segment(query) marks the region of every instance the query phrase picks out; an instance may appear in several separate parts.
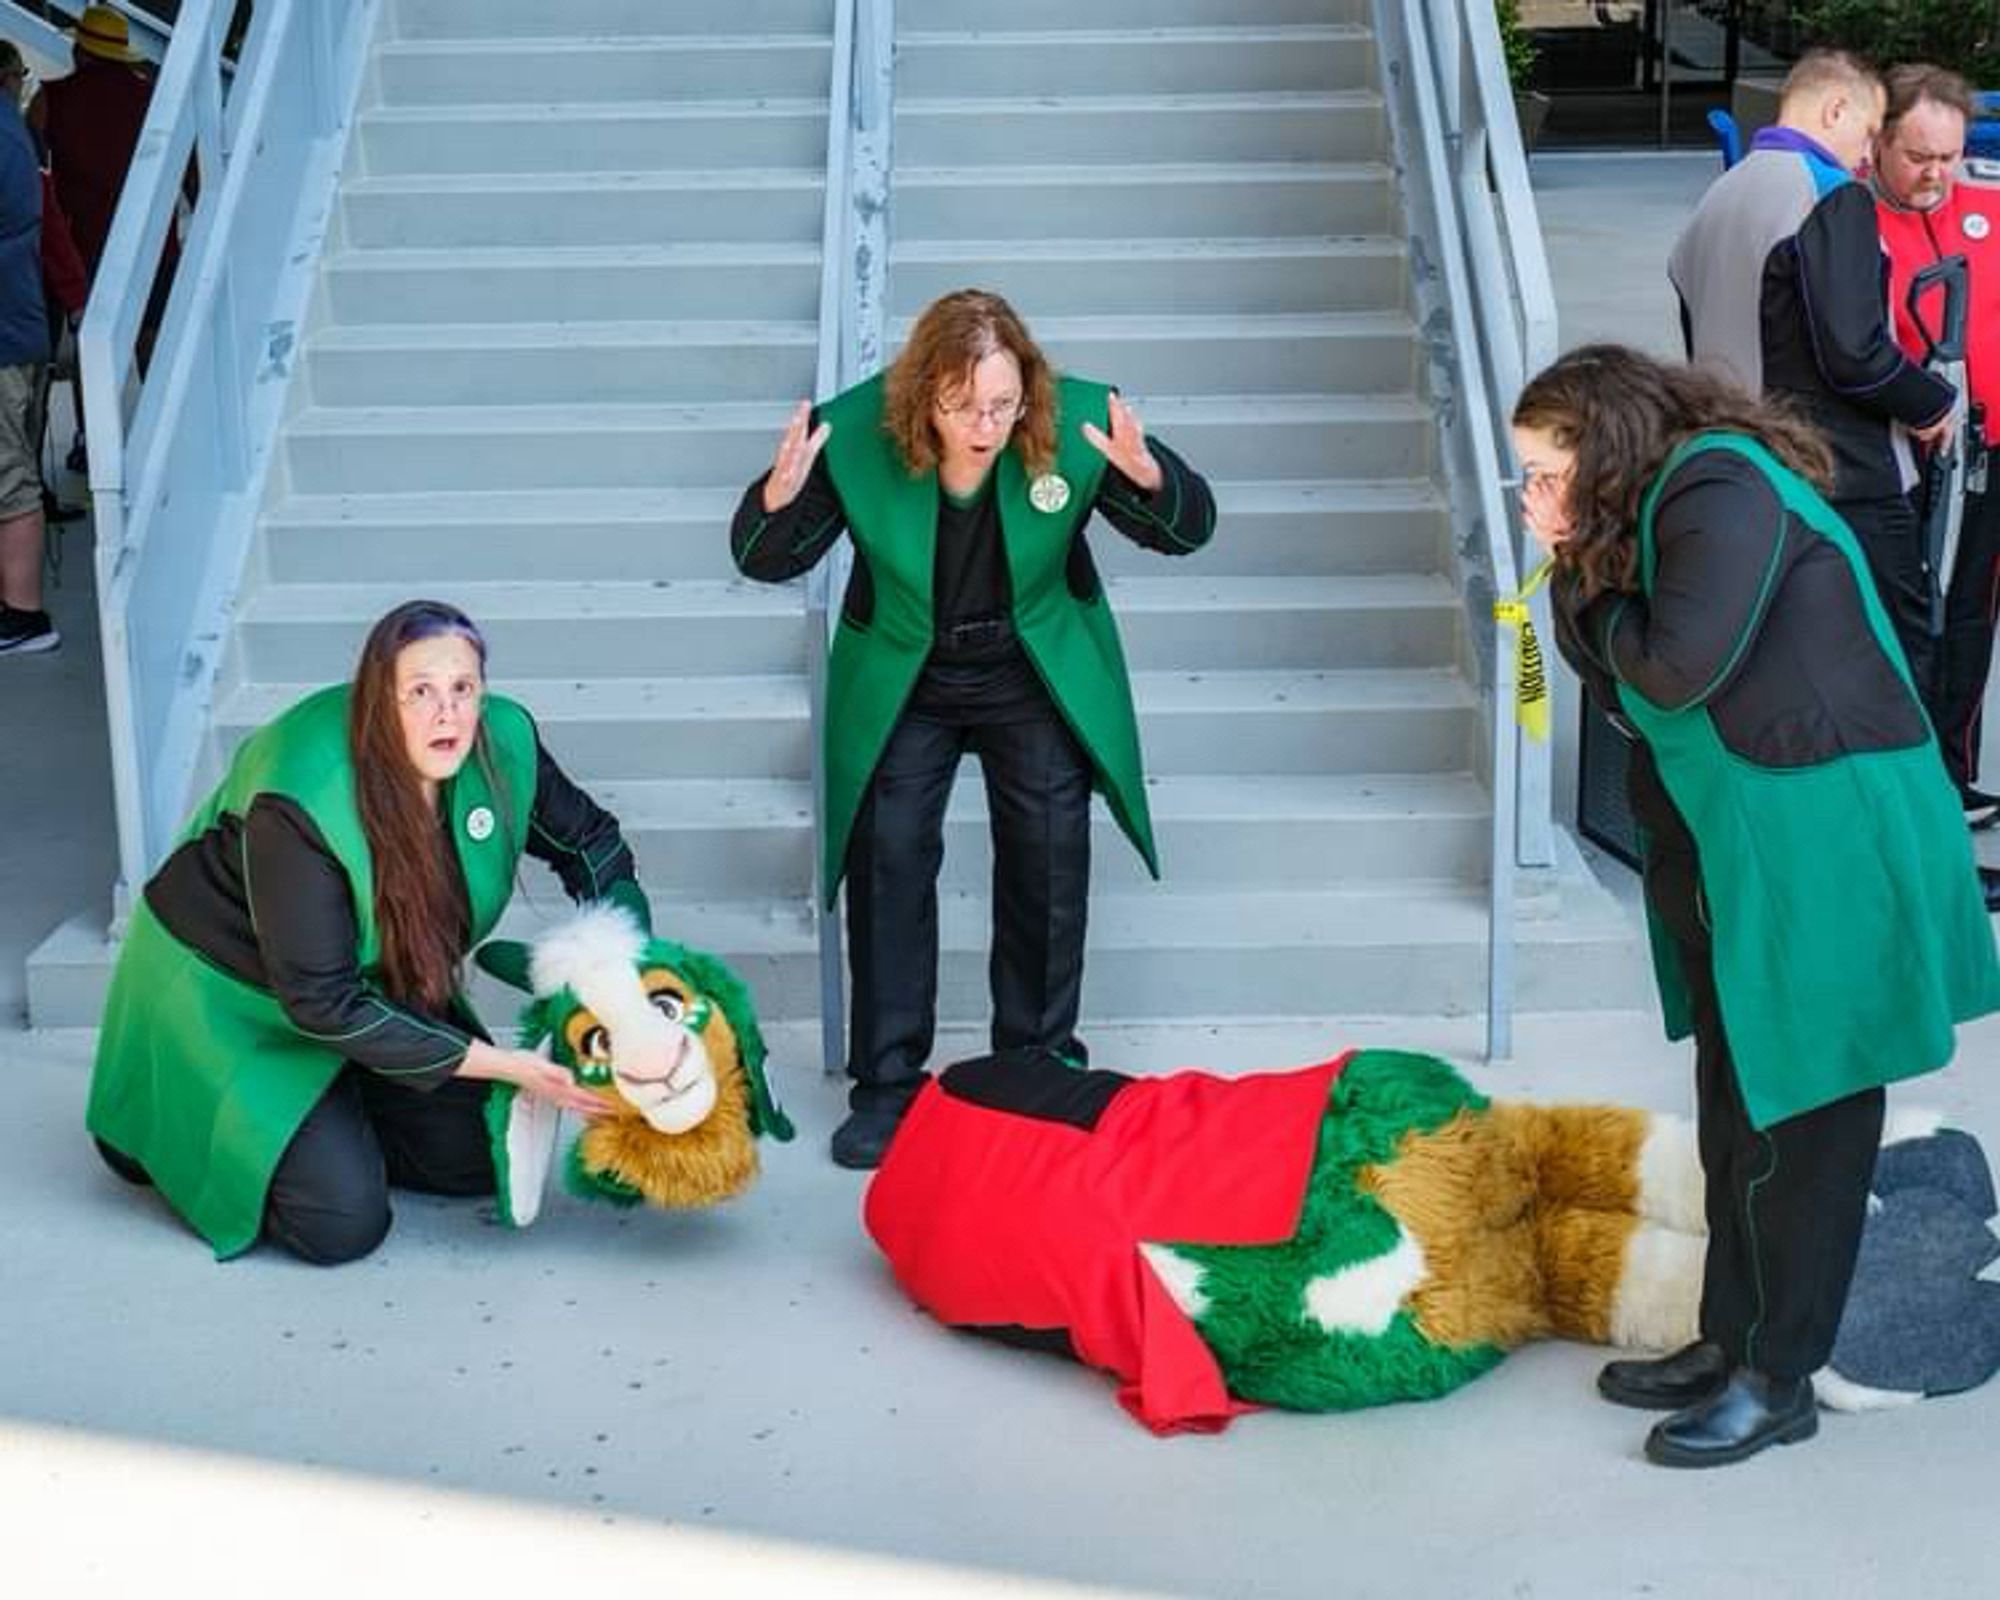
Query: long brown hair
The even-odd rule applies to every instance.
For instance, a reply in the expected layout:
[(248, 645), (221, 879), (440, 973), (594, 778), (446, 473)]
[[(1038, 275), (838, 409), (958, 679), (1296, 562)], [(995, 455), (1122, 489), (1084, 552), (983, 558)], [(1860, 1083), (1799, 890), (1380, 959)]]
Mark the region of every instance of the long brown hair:
[[(400, 605), (378, 620), (367, 637), (355, 672), (350, 703), (349, 736), (360, 819), (374, 868), (374, 906), (384, 990), (397, 1002), (436, 1013), (447, 1006), (457, 988), (460, 962), (469, 936), (464, 899), (457, 891), (448, 840), (408, 758), (398, 706), (395, 669), (399, 653), (410, 644), (445, 635), (463, 637), (474, 647), (483, 674), (487, 647), (476, 626), (457, 607), (422, 599)], [(472, 758), (490, 766), (483, 722), (477, 732)]]
[(941, 395), (970, 385), (974, 366), (1000, 350), (1011, 354), (1021, 369), (1023, 410), (1008, 441), (1032, 476), (1048, 471), (1055, 461), (1057, 420), (1054, 371), (1015, 311), (1002, 297), (986, 291), (965, 288), (939, 297), (922, 312), (886, 377), (884, 425), (913, 475), (921, 475), (938, 465), (939, 445), (932, 412)]
[(1830, 450), (1814, 429), (1778, 404), (1757, 399), (1725, 379), (1701, 368), (1660, 362), (1627, 347), (1605, 344), (1581, 347), (1564, 355), (1527, 383), (1511, 416), (1515, 427), (1549, 430), (1558, 446), (1575, 452), (1575, 465), (1564, 492), (1572, 530), (1557, 548), (1557, 569), (1575, 574), (1585, 600), (1605, 590), (1629, 591), (1636, 587), (1638, 512), (1644, 494), (1673, 450), (1695, 434), (1715, 430), (1745, 434), (1761, 442), (1786, 466), (1822, 489), (1831, 484), (1833, 463)]

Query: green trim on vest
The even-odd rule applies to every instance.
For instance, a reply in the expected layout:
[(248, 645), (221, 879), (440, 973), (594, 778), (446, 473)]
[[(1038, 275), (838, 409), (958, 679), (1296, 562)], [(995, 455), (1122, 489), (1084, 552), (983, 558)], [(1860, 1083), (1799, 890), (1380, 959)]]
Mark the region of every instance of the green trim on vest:
[[(865, 627), (842, 618), (835, 632), (829, 664), (825, 724), (826, 805), (821, 884), (830, 907), (843, 877), (850, 833), (867, 786), (933, 646), (933, 581), (940, 492), (936, 470), (912, 475), (883, 424), (884, 378), (879, 375), (821, 405), (818, 417), (832, 426), (824, 456), (848, 515), (849, 532), (873, 579), (874, 614)], [(1080, 432), (1085, 420), (1108, 432), (1108, 386), (1065, 377), (1058, 382), (1057, 473), (1070, 489), (1063, 507), (1039, 512), (1029, 498), (1029, 478), (1015, 449), (1000, 454), (994, 488), (1013, 592), (1012, 613), (1017, 635), (1052, 699), (1092, 761), (1097, 789), (1156, 879), (1159, 874), (1129, 679), (1114, 619), (1103, 592), (1081, 601), (1067, 587), (1068, 556), (1092, 510), (1108, 463)]]
[[(223, 1259), (249, 1248), (259, 1236), (270, 1177), (297, 1128), (337, 1075), (351, 1040), (314, 1039), (298, 1032), (274, 996), (225, 974), (172, 937), (142, 903), (135, 911), (114, 972), (93, 1074), (87, 1120), (91, 1132), (145, 1166), (159, 1191)], [(348, 686), (340, 685), (309, 695), (242, 743), (221, 783), (197, 811), (183, 839), (196, 836), (226, 813), (243, 815), (257, 794), (284, 795), (305, 810), (348, 877), (358, 926), (357, 958), (366, 979), (378, 976), (379, 944), (373, 909), (373, 864), (361, 829), (347, 734)], [(487, 936), (505, 908), (529, 824), (536, 784), (536, 736), (530, 714), (510, 699), (488, 695), (481, 726), (501, 792), (497, 797), (476, 754), (443, 789), (442, 800), (471, 903), (473, 942)], [(440, 1061), (456, 1050), (456, 1039), (440, 1030)]]
[[(1655, 753), (1663, 782), (1695, 838), (1724, 1027), (1751, 1121), (1759, 1128), (1859, 1091), (1934, 1070), (1950, 1060), (1956, 1023), (2000, 1008), (2000, 970), (1962, 816), (1932, 737), (1906, 748), (1859, 752), (1806, 767), (1765, 769), (1725, 746), (1704, 703), (1665, 710), (1621, 682), (1620, 702)], [(1757, 465), (1790, 513), (1840, 551), (1854, 574), (1873, 640), (1916, 699), (1908, 669), (1851, 530), (1811, 486), (1747, 436), (1711, 432), (1686, 441), (1666, 461), (1641, 503), (1638, 533), (1640, 588), (1650, 596), (1656, 576), (1655, 511), (1669, 475), (1700, 450), (1727, 450)], [(1691, 1025), (1676, 947), (1655, 923), (1655, 965), (1671, 1037), (1685, 1037)]]

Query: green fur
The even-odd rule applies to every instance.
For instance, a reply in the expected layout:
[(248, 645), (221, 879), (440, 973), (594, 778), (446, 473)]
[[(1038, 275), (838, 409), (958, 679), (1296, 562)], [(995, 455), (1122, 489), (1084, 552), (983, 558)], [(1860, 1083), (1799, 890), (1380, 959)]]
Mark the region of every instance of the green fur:
[[(749, 1086), (752, 1132), (785, 1143), (794, 1137), (794, 1127), (772, 1096), (764, 1070), (767, 1050), (749, 989), (719, 957), (656, 936), (648, 939), (638, 958), (641, 968), (664, 967), (678, 973), (695, 992), (706, 995), (720, 1007), (736, 1038), (739, 1058)], [(545, 1039), (561, 1041), (563, 1028), (579, 1004), (573, 995), (566, 990), (554, 995), (535, 997), (521, 1012), (518, 1023), (521, 1045), (532, 1050)]]
[(1463, 1109), (1483, 1109), (1488, 1103), (1447, 1064), (1431, 1056), (1395, 1051), (1357, 1052), (1335, 1081), (1323, 1120), (1297, 1230), (1289, 1241), (1269, 1246), (1173, 1246), (1177, 1253), (1204, 1268), (1200, 1288), (1208, 1304), (1195, 1325), (1216, 1356), (1231, 1392), (1245, 1399), (1298, 1410), (1336, 1410), (1440, 1395), (1491, 1368), (1504, 1354), (1496, 1345), (1444, 1348), (1421, 1335), (1407, 1311), (1399, 1312), (1381, 1336), (1326, 1332), (1306, 1317), (1304, 1295), (1308, 1281), (1390, 1252), (1397, 1244), (1397, 1223), (1356, 1181), (1362, 1169), (1392, 1160), (1406, 1135), (1439, 1127)]
[(581, 1137), (572, 1142), (565, 1161), (565, 1187), (579, 1198), (607, 1203), (623, 1208), (637, 1206), (644, 1198), (640, 1190), (600, 1170), (593, 1170), (584, 1165)]
[(794, 1137), (794, 1128), (771, 1094), (764, 1071), (767, 1052), (749, 989), (720, 958), (656, 936), (650, 940), (641, 959), (647, 965), (665, 965), (684, 977), (694, 988), (719, 1004), (737, 1039), (739, 1055), (750, 1089), (752, 1132), (784, 1143)]

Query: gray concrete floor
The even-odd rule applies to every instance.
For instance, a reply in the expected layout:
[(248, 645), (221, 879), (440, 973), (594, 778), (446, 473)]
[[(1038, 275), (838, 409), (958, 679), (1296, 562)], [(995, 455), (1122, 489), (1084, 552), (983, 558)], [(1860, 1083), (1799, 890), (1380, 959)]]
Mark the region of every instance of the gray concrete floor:
[[(0, 1146), (0, 1588), (21, 1595), (246, 1594), (420, 1593), (452, 1581), (491, 1593), (641, 1580), (668, 1594), (936, 1595), (1104, 1590), (1185, 1595), (1297, 1597), (1954, 1596), (1990, 1593), (1992, 1466), (2000, 1387), (1870, 1418), (1828, 1417), (1817, 1441), (1717, 1474), (1666, 1474), (1639, 1458), (1647, 1419), (1594, 1399), (1594, 1350), (1545, 1344), (1444, 1401), (1339, 1417), (1254, 1414), (1220, 1436), (1155, 1440), (1125, 1418), (1096, 1374), (941, 1331), (900, 1298), (856, 1225), (860, 1182), (824, 1160), (840, 1096), (812, 1070), (809, 1038), (775, 1040), (779, 1087), (802, 1130), (748, 1197), (711, 1217), (626, 1216), (560, 1198), (532, 1231), (502, 1234), (483, 1205), (403, 1198), (388, 1246), (362, 1265), (321, 1273), (265, 1252), (219, 1267), (158, 1206), (99, 1168), (80, 1134), (90, 1037), (28, 1033), (0, 1028), (0, 1070), (13, 1092)], [(20, 954), (108, 880), (111, 849), (79, 557), (58, 602), (73, 644), (54, 660), (0, 663), (0, 742), (14, 779), (0, 790), (0, 998), (18, 996)], [(1569, 337), (1638, 337), (1661, 320), (1660, 239), (1708, 173), (1704, 162), (1645, 157), (1537, 164)], [(1515, 1063), (1473, 1073), (1495, 1093), (1685, 1108), (1689, 1064), (1648, 1013), (1522, 1018)], [(1478, 1019), (1331, 1019), (1286, 1029), (1158, 1029), (1092, 1036), (1100, 1061), (1135, 1070), (1301, 1064), (1353, 1044), (1396, 1043), (1474, 1060)], [(2000, 1130), (2000, 1022), (1965, 1030), (1959, 1064), (1907, 1092), (1993, 1142)]]

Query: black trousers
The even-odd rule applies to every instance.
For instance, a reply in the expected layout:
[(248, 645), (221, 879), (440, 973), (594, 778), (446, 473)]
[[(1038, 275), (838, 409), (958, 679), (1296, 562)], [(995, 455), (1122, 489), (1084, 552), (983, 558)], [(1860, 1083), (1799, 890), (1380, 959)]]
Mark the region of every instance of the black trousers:
[(1693, 857), (1676, 852), (1648, 857), (1646, 889), (1649, 901), (1677, 945), (1691, 1004), (1696, 1047), (1697, 1137), (1704, 1174), (1708, 1237), (1700, 1310), (1700, 1333), (1721, 1347), (1731, 1362), (1782, 1380), (1806, 1377), (1825, 1365), (1831, 1353), (1853, 1274), (1880, 1140), (1885, 1100), (1882, 1089), (1868, 1089), (1757, 1131), (1745, 1108), (1719, 1007), (1710, 942)]
[(277, 1164), (266, 1199), (265, 1236), (311, 1263), (331, 1265), (362, 1258), (379, 1245), (391, 1225), (389, 1186), (449, 1196), (491, 1196), (497, 1183), (483, 1112), (490, 1084), (456, 1078), (427, 1093), (349, 1063), (305, 1119)]
[(2000, 616), (2000, 491), (1966, 498), (1956, 562), (1947, 594), (1945, 626), (1937, 667), (1936, 725), (1947, 770), (1961, 789), (1972, 787), (1978, 775), (1982, 708), (1993, 651), (1996, 621)]
[(1092, 771), (1087, 755), (1038, 684), (1029, 698), (1010, 707), (970, 706), (958, 712), (934, 695), (905, 714), (892, 734), (857, 814), (847, 854), (847, 925), (851, 987), (849, 1052), (850, 1104), (856, 1110), (901, 1106), (916, 1093), (934, 1044), (939, 948), (937, 878), (943, 859), (943, 818), (953, 778), (964, 752), (977, 753), (983, 769), (993, 841), (993, 922), (989, 969), (992, 1050), (1040, 1045), (1079, 1062), (1085, 1055), (1074, 1034), (1079, 1010), (1088, 897)]
[(1897, 639), (1904, 652), (1920, 700), (1936, 729), (1942, 732), (1939, 698), (1940, 641), (1930, 632), (1930, 587), (1917, 512), (1908, 496), (1895, 496), (1884, 499), (1836, 501), (1834, 506), (1856, 535)]

